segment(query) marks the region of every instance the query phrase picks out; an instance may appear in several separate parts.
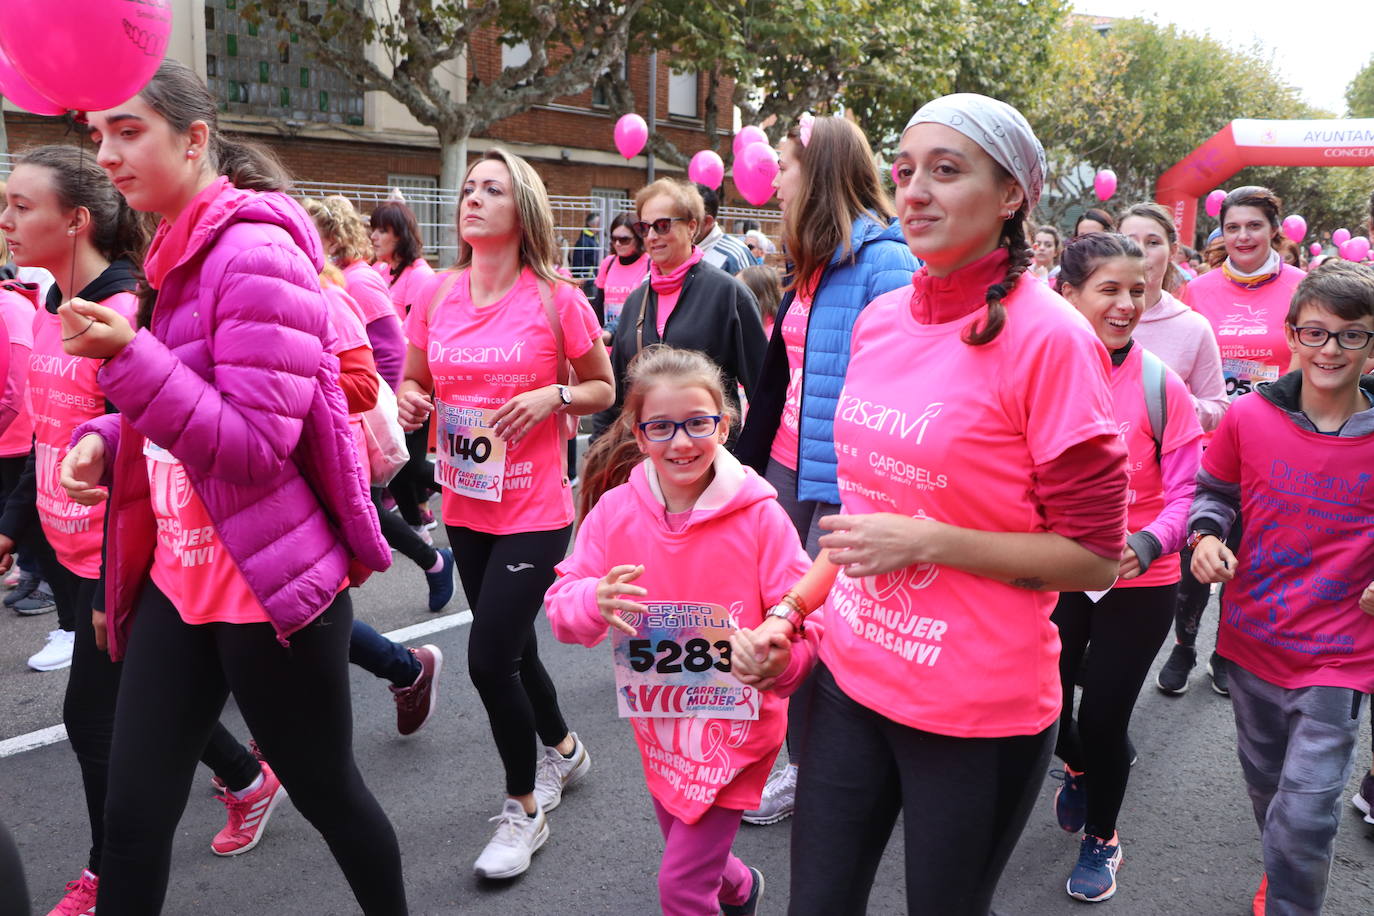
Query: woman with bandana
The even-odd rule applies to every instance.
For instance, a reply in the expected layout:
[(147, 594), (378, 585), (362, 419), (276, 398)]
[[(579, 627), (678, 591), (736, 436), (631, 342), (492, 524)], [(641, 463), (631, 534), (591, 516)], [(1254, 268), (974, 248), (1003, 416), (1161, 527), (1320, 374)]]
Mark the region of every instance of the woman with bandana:
[[(1060, 709), (1059, 641), (1050, 619), (1058, 590), (1106, 589), (1115, 577), (1125, 535), (1126, 467), (1108, 382), (1109, 357), (1085, 319), (1027, 271), (1031, 256), (1023, 225), (1043, 189), (1044, 149), (1018, 111), (989, 97), (960, 93), (929, 102), (907, 124), (893, 168), (899, 224), (911, 251), (925, 263), (908, 284), (877, 298), (858, 318), (834, 427), (841, 513), (821, 520), (821, 545), (839, 571), (824, 603), (827, 622), (798, 788), (792, 854), (791, 914), (863, 913), (880, 859), (899, 814), (905, 812), (905, 869), (909, 912), (984, 916), (1046, 773)], [(805, 580), (752, 635), (756, 652), (735, 652), (738, 673), (768, 675), (807, 609)]]

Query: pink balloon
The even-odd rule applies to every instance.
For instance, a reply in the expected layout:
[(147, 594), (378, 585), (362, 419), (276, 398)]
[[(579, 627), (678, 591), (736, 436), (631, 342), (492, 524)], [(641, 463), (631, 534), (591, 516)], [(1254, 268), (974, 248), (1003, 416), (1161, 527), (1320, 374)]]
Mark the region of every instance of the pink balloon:
[(1222, 204), (1226, 196), (1226, 191), (1220, 189), (1216, 189), (1209, 193), (1206, 198), (1205, 206), (1206, 212), (1209, 216), (1214, 218), (1218, 216), (1221, 210)]
[(1346, 260), (1358, 262), (1364, 260), (1369, 255), (1371, 247), (1370, 240), (1363, 236), (1354, 236), (1341, 243), (1338, 250), (1341, 257)]
[(737, 188), (749, 203), (756, 207), (761, 206), (771, 198), (774, 190), (773, 182), (778, 172), (778, 165), (776, 153), (767, 143), (753, 143), (745, 147), (735, 165), (735, 183)]
[(1314, 257), (1320, 255), (1322, 251), (1322, 247), (1320, 243), (1314, 242), (1309, 247), (1310, 254)]
[(35, 114), (50, 116), (64, 114), (66, 109), (53, 103), (31, 88), (14, 69), (2, 47), (0, 47), (0, 95), (25, 110)]
[(1351, 234), (1347, 228), (1339, 228), (1332, 233), (1332, 242), (1337, 246), (1342, 245), (1351, 238)]
[(1098, 171), (1094, 179), (1094, 189), (1099, 200), (1105, 201), (1112, 197), (1117, 188), (1117, 177), (1111, 169), (1103, 169)]
[(739, 159), (744, 149), (748, 146), (755, 143), (768, 143), (767, 136), (758, 126), (750, 125), (741, 129), (734, 137), (732, 145), (732, 151), (735, 159)]
[(1294, 214), (1286, 217), (1282, 223), (1282, 232), (1287, 238), (1295, 243), (1300, 243), (1307, 234), (1307, 225), (1305, 219), (1299, 215)]
[(713, 189), (719, 188), (723, 182), (724, 174), (724, 162), (718, 154), (711, 150), (702, 150), (693, 155), (688, 168), (688, 177), (692, 181)]
[(165, 56), (173, 18), (170, 0), (63, 0), (57, 4), (47, 0), (4, 0), (0, 14), (0, 42), (17, 72), (31, 88), (59, 107), (84, 111), (109, 109), (133, 97), (145, 86)]
[(640, 115), (633, 113), (629, 113), (622, 116), (616, 123), (614, 130), (614, 141), (617, 149), (624, 158), (631, 159), (642, 151), (647, 141), (648, 135), (648, 125)]

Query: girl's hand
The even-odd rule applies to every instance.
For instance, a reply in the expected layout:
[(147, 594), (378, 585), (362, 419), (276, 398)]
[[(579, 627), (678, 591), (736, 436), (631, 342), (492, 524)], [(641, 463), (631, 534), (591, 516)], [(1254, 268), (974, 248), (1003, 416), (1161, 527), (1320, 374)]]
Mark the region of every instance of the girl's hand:
[(760, 690), (768, 690), (774, 686), (778, 677), (784, 673), (791, 659), (790, 624), (778, 618), (768, 618), (756, 629), (741, 628), (731, 635), (732, 654), (731, 672), (742, 683)]
[(1361, 610), (1368, 614), (1374, 615), (1374, 582), (1371, 583), (1362, 594), (1359, 602), (1359, 606)]
[(91, 506), (97, 505), (108, 497), (108, 491), (98, 483), (103, 476), (106, 461), (103, 438), (94, 434), (89, 434), (82, 437), (61, 461), (59, 483), (67, 492), (70, 498), (82, 505)]
[(643, 565), (618, 565), (610, 570), (597, 584), (595, 593), (599, 612), (608, 625), (632, 637), (637, 635), (637, 630), (618, 615), (618, 610), (638, 613), (647, 613), (647, 608), (622, 596), (647, 596), (647, 590), (642, 587), (629, 584), (644, 573)]
[(557, 387), (551, 385), (520, 393), (500, 407), (493, 416), (493, 425), (498, 436), (512, 445), (518, 442), (531, 430), (555, 411), (562, 403)]
[(1229, 581), (1235, 577), (1236, 557), (1223, 541), (1215, 536), (1209, 535), (1202, 538), (1194, 549), (1191, 570), (1194, 576), (1200, 583), (1209, 584)]
[(1123, 580), (1135, 578), (1141, 574), (1139, 559), (1133, 548), (1128, 546), (1123, 550), (1118, 571), (1118, 578)]
[(920, 563), (937, 563), (941, 541), (941, 535), (946, 526), (936, 521), (890, 513), (875, 513), (859, 515), (841, 514), (823, 517), (818, 526), (830, 532), (819, 539), (820, 546), (829, 550), (829, 560), (842, 568), (852, 579), (890, 572)]
[(134, 338), (135, 332), (129, 321), (113, 309), (75, 297), (59, 308), (64, 351), (70, 355), (102, 359), (107, 359), (118, 355)]
[(433, 410), (433, 404), (430, 397), (418, 389), (403, 387), (397, 396), (398, 416), (404, 430), (410, 432), (420, 428)]

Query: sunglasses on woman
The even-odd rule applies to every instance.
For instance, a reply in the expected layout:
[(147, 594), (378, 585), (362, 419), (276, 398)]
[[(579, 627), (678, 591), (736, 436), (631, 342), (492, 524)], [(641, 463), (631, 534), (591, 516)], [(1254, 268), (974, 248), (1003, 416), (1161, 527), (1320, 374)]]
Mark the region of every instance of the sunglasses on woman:
[(661, 236), (666, 235), (671, 229), (674, 222), (685, 222), (688, 218), (674, 217), (662, 217), (651, 222), (641, 221), (632, 224), (633, 231), (641, 238), (647, 238), (651, 228), (657, 234)]

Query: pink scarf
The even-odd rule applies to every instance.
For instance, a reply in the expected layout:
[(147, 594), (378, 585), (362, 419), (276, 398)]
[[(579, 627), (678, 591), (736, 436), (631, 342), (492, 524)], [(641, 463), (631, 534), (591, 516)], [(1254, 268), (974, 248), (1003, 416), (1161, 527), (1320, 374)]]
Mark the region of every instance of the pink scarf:
[(700, 248), (694, 245), (688, 258), (666, 275), (660, 272), (658, 265), (651, 261), (649, 276), (652, 289), (660, 295), (671, 294), (679, 291), (690, 268), (702, 260), (704, 254)]

